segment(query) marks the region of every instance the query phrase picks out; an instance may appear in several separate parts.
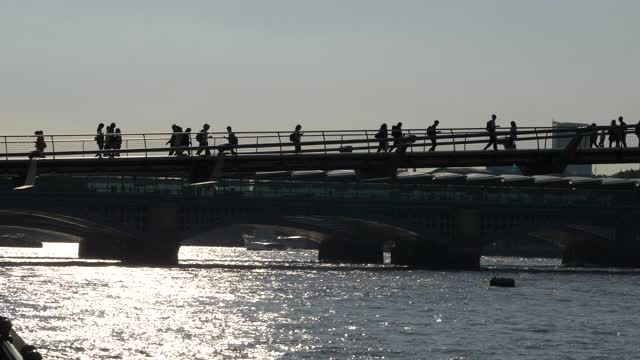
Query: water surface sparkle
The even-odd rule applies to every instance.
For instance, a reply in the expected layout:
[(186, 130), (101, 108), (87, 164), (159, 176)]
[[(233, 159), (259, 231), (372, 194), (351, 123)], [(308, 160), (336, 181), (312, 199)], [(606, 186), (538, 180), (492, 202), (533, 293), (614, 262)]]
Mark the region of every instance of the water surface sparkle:
[[(634, 359), (640, 344), (640, 318), (636, 310), (640, 293), (635, 272), (552, 272), (558, 261), (483, 258), (485, 266), (523, 266), (546, 271), (512, 273), (519, 287), (513, 289), (488, 288), (487, 283), (493, 272), (446, 272), (350, 267), (327, 267), (316, 263), (316, 252), (248, 252), (242, 249), (183, 247), (180, 256), (182, 266), (171, 268), (124, 267), (116, 264), (77, 261), (77, 245), (47, 244), (44, 249), (22, 249), (0, 248), (0, 260), (4, 265), (0, 270), (0, 314), (11, 316), (18, 331), (29, 342), (39, 345), (46, 359), (207, 359), (230, 358), (272, 359), (345, 359), (574, 359), (593, 358)], [(80, 266), (51, 266), (47, 263), (76, 261)]]

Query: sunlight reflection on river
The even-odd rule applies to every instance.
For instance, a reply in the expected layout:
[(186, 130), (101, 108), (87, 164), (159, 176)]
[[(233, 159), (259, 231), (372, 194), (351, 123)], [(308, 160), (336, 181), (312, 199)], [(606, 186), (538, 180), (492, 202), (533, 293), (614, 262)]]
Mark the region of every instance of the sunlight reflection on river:
[(315, 251), (250, 252), (240, 248), (183, 247), (180, 252), (181, 266), (170, 268), (125, 267), (118, 264), (78, 260), (76, 244), (47, 244), (41, 249), (0, 248), (1, 314), (12, 317), (19, 334), (42, 349), (46, 359), (184, 359), (250, 358), (255, 359), (297, 358), (306, 359), (345, 358), (522, 359), (602, 357), (616, 359), (635, 359), (640, 337), (640, 320), (636, 310), (639, 295), (636, 273), (554, 272), (560, 261), (550, 259), (483, 258), (486, 267), (521, 267), (545, 271), (508, 273), (519, 283), (516, 289), (491, 289), (486, 285), (494, 271), (468, 272), (447, 272), (351, 267), (331, 267), (317, 263)]

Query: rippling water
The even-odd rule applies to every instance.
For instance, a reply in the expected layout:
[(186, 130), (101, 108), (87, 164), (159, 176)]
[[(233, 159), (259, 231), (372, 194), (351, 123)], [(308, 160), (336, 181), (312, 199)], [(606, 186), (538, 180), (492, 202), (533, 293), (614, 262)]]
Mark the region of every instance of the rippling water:
[[(317, 264), (315, 252), (249, 252), (243, 249), (184, 247), (180, 252), (181, 266), (174, 268), (123, 267), (107, 262), (78, 261), (76, 244), (46, 244), (43, 249), (0, 248), (0, 313), (12, 318), (19, 333), (29, 342), (38, 345), (46, 359), (208, 359), (231, 358), (260, 359), (616, 359), (640, 359), (640, 329), (638, 273), (631, 271), (558, 271), (559, 261), (546, 259), (484, 258), (485, 271), (475, 272), (412, 271), (385, 266), (337, 266)], [(488, 280), (496, 274), (514, 277), (518, 287), (514, 289), (488, 288)]]

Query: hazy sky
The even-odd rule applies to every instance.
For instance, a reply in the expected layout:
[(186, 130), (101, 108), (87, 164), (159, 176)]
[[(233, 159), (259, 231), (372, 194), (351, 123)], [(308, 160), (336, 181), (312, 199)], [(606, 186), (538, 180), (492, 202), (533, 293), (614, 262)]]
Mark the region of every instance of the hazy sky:
[(100, 0), (56, 1), (0, 0), (0, 118), (3, 134), (29, 133), (40, 127), (49, 133), (76, 132), (93, 133), (97, 122), (116, 121), (123, 132), (168, 131), (172, 122), (198, 129), (204, 121), (212, 123), (216, 131), (231, 123), (235, 130), (291, 129), (298, 121), (307, 129), (346, 128), (375, 128), (382, 122), (404, 121), (406, 127), (423, 127), (434, 119), (440, 119), (442, 127), (483, 126), (491, 113), (497, 113), (500, 125), (515, 119), (519, 125), (550, 125), (552, 117), (562, 121), (605, 122), (622, 113), (633, 124), (640, 119), (640, 0), (587, 0), (458, 0), (342, 0), (170, 1)]

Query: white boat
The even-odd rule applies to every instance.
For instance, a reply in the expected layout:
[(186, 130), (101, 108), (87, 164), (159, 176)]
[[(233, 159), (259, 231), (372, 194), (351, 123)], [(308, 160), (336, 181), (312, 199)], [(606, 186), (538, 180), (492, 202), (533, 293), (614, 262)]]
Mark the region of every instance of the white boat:
[(273, 231), (269, 230), (258, 229), (252, 234), (243, 234), (244, 245), (249, 250), (273, 250), (296, 249), (318, 249), (318, 243), (310, 240), (308, 238), (301, 236), (278, 236), (276, 237)]
[(243, 234), (244, 244), (247, 250), (283, 250), (287, 248), (286, 246), (278, 242), (273, 241), (274, 235), (272, 231), (268, 230), (256, 230), (253, 235), (249, 234)]

